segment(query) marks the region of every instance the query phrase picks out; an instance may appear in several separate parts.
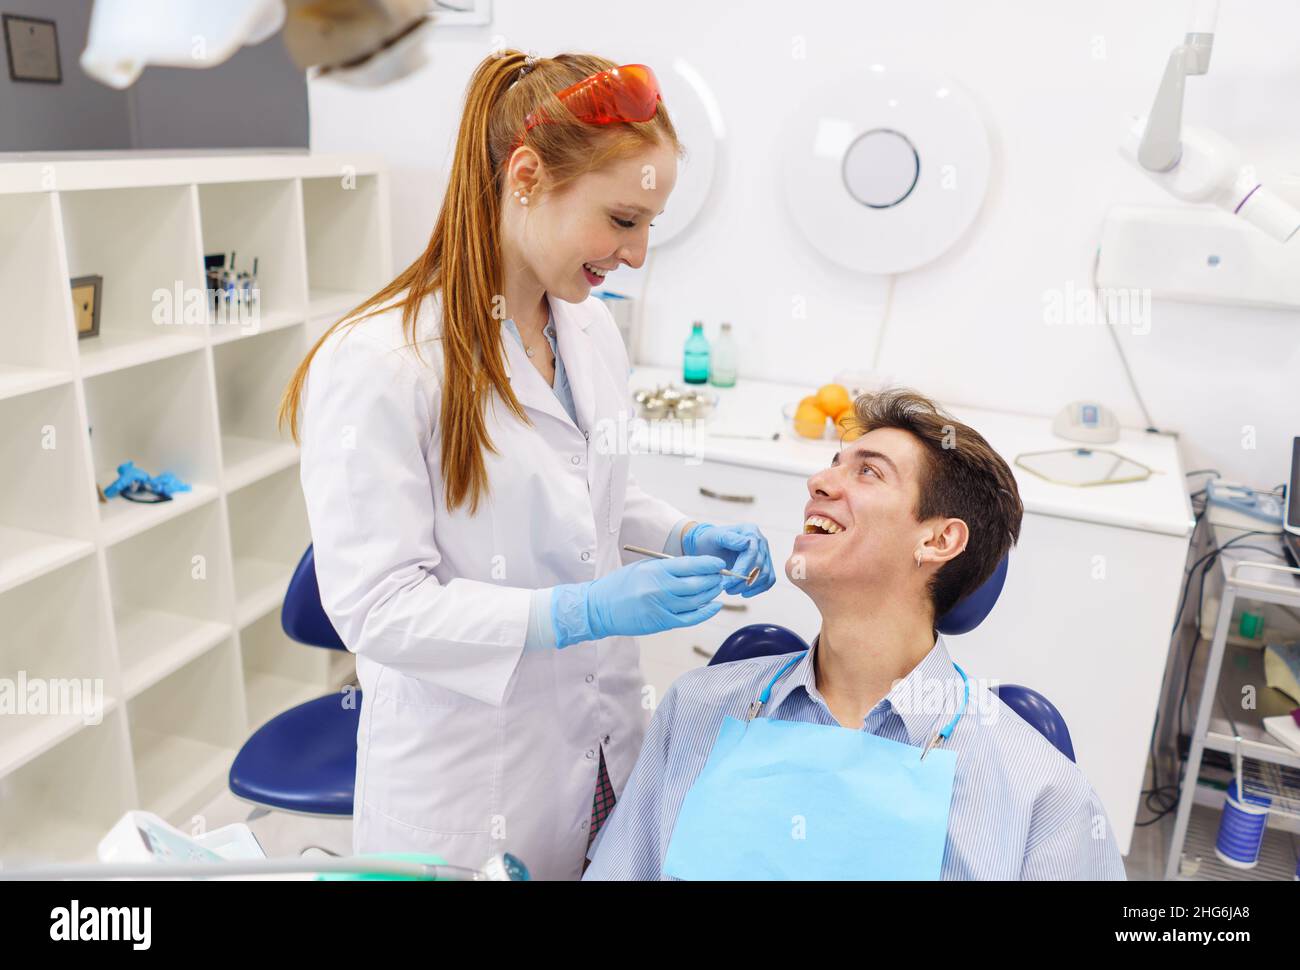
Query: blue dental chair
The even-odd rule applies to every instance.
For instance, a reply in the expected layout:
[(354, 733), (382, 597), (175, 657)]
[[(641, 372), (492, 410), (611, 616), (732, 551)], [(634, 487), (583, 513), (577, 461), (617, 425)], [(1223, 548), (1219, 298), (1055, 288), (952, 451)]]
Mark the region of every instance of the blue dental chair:
[[(345, 708), (336, 692), (286, 710), (263, 725), (244, 743), (229, 772), (229, 788), (234, 795), (257, 806), (254, 816), (275, 810), (341, 818), (352, 816), (358, 727), (362, 692), (355, 691), (353, 708)], [(327, 649), (346, 649), (324, 612), (315, 573), (313, 548), (308, 546), (289, 583), (281, 615), (283, 630), (295, 642)], [(773, 624), (753, 624), (734, 632), (718, 649), (709, 665), (806, 649), (808, 645), (794, 632)], [(1075, 759), (1068, 730), (1058, 710), (1042, 695), (1026, 687), (1002, 684), (997, 691), (1001, 699), (1071, 760)], [(1008, 560), (1004, 557), (997, 570), (981, 587), (947, 613), (936, 626), (944, 635), (958, 635), (975, 628), (993, 608), (1004, 584)]]
[[(1067, 725), (1057, 708), (1043, 695), (1027, 687), (1005, 684), (992, 689), (1005, 704), (1034, 728), (1071, 761), (1076, 760)], [(808, 644), (795, 633), (784, 627), (772, 624), (752, 624), (736, 631), (727, 638), (709, 661), (710, 665), (765, 656), (773, 656), (808, 649)], [(974, 629), (989, 614), (1001, 593), (1007, 573), (1008, 557), (1004, 557), (994, 573), (974, 592), (956, 605), (936, 622), (936, 629), (946, 636), (962, 634)]]
[[(337, 692), (300, 704), (270, 719), (246, 741), (231, 765), (228, 787), (235, 796), (256, 805), (252, 818), (274, 810), (347, 819), (352, 816), (357, 738), (362, 693), (357, 689), (351, 697), (351, 706), (345, 708), (343, 694)], [(322, 609), (315, 571), (313, 546), (307, 547), (289, 583), (281, 613), (282, 628), (290, 638), (302, 644), (333, 650), (347, 649)]]

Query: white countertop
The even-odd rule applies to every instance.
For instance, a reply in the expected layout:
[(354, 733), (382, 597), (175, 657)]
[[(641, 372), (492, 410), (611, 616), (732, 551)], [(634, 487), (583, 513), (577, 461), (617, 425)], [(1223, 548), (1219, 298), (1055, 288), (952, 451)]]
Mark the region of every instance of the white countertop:
[[(1141, 482), (1079, 488), (1048, 482), (1013, 464), (1017, 454), (1070, 447), (1078, 444), (1053, 435), (1050, 418), (939, 404), (948, 412), (981, 433), (1013, 469), (1026, 513), (1067, 518), (1182, 537), (1189, 535), (1194, 522), (1176, 438), (1123, 427), (1119, 441), (1098, 447), (1109, 449), (1152, 468), (1156, 473)], [(692, 446), (705, 460), (806, 476), (827, 465), (837, 446), (835, 440), (815, 441), (798, 437), (782, 416), (782, 407), (815, 392), (816, 388), (740, 379), (733, 388), (707, 387), (719, 397), (719, 405)], [(661, 368), (636, 367), (628, 378), (632, 389), (671, 383), (684, 387), (680, 372)], [(714, 437), (709, 432), (780, 433), (778, 441)], [(643, 426), (636, 432), (642, 448), (648, 436)]]

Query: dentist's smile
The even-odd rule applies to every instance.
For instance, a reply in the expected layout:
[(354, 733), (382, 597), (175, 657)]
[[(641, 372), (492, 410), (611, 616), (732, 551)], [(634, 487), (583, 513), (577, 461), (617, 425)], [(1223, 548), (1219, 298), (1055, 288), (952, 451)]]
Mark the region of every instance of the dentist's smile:
[(606, 276), (613, 268), (600, 267), (589, 263), (585, 263), (581, 266), (588, 283), (593, 286), (598, 285), (603, 282)]

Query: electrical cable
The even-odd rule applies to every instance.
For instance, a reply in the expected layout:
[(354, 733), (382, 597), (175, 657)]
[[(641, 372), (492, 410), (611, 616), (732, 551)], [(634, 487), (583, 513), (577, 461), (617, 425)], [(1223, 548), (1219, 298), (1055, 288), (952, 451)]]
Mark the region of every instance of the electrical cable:
[(1109, 332), (1122, 365), (1131, 390), (1142, 413), (1147, 426), (1145, 430), (1150, 433), (1161, 433), (1152, 420), (1150, 413), (1139, 390), (1122, 345), (1109, 320), (1101, 294), (1097, 275), (1098, 271), (1101, 251), (1098, 246), (1094, 259), (1091, 276), (1092, 289), (1105, 329)]

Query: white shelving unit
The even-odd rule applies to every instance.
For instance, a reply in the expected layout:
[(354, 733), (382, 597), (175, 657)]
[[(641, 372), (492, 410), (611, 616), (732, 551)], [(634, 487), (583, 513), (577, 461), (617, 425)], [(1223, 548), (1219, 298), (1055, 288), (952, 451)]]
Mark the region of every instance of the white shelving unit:
[[(275, 428), (278, 399), (293, 370), (321, 330), (392, 278), (386, 173), (376, 157), (252, 154), (159, 156), (123, 153), (99, 157), (56, 156), (0, 164), (0, 462), (0, 680), (51, 702), (0, 715), (0, 866), (86, 858), (122, 811), (141, 806), (180, 824), (224, 786), (231, 759), (252, 730), (280, 711), (340, 685), (352, 675), (350, 656), (295, 645), (280, 630), (278, 614), (290, 573), (311, 537), (298, 480), (298, 449)], [(202, 256), (221, 252), (247, 270), (257, 261), (260, 302), (253, 316), (222, 318), (208, 311)], [(153, 475), (169, 470), (192, 486), (170, 502), (151, 505), (97, 497), (127, 459)], [(103, 277), (99, 336), (77, 339), (68, 280), (92, 273)]]

